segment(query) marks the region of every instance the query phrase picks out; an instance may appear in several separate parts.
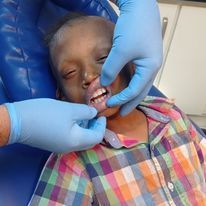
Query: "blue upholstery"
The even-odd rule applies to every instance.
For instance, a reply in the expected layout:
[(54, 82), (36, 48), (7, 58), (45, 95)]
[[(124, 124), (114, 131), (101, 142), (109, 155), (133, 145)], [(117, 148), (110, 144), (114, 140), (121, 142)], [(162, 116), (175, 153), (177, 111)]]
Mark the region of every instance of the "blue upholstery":
[(6, 93), (6, 91), (2, 81), (0, 77), (0, 104), (4, 103), (9, 101), (9, 99)]
[(27, 204), (35, 188), (36, 183), (43, 167), (50, 153), (46, 151), (38, 150), (40, 149), (33, 148), (23, 145), (18, 144), (14, 144), (1, 149), (0, 150), (0, 205), (5, 206), (23, 206)]
[[(63, 15), (69, 11), (82, 11), (90, 14), (103, 16), (115, 22), (117, 18), (116, 14), (109, 5), (107, 0), (71, 0), (67, 1), (63, 0), (0, 0), (0, 79), (0, 103), (42, 97), (55, 97), (55, 83), (51, 75), (48, 64), (48, 52), (42, 40), (46, 30)], [(7, 206), (23, 206), (27, 204), (31, 196), (43, 166), (47, 159), (50, 153), (48, 152), (22, 145), (14, 144), (0, 149), (0, 205)], [(163, 96), (163, 94), (154, 87), (153, 87), (149, 94), (156, 96)]]

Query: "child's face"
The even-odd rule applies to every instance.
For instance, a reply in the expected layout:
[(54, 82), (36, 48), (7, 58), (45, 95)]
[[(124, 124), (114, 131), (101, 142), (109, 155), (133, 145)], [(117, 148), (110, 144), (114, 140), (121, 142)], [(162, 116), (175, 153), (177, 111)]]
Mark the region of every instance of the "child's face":
[[(96, 107), (99, 112), (98, 115), (103, 115), (108, 117), (118, 112), (119, 107), (107, 108), (106, 103), (110, 96), (118, 93), (126, 87), (129, 81), (129, 69), (124, 68), (122, 72), (117, 77), (113, 83), (109, 87), (103, 88), (99, 82), (99, 77), (101, 73), (102, 66), (106, 59), (112, 46), (112, 41), (114, 26), (114, 24), (99, 17), (88, 17), (86, 20), (78, 21), (65, 29), (61, 38), (62, 38), (55, 47), (51, 55), (53, 64), (56, 69), (61, 88), (58, 93), (60, 98), (76, 103), (85, 103), (90, 105)], [(101, 94), (101, 92), (105, 92), (106, 89), (106, 93)], [(129, 67), (132, 65), (128, 65), (125, 67)]]

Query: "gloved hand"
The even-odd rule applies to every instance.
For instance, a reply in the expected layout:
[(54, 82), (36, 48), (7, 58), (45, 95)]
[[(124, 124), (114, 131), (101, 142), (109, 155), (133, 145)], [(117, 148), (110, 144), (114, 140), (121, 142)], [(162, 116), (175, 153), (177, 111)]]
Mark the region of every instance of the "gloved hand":
[(78, 123), (82, 120), (88, 120), (92, 119), (96, 116), (97, 112), (95, 109), (86, 105), (69, 103), (51, 99), (34, 99), (18, 102), (5, 104), (9, 113), (11, 125), (10, 130), (9, 144), (14, 143), (21, 143), (47, 150), (54, 152), (66, 152), (77, 151), (89, 148), (98, 143), (102, 141), (105, 131), (106, 121), (104, 117), (101, 117), (96, 120), (93, 120), (92, 123), (88, 129), (80, 127)]
[(120, 15), (116, 24), (113, 39), (113, 45), (109, 55), (103, 66), (101, 78), (101, 85), (106, 86), (112, 83), (120, 71), (128, 62), (133, 61), (136, 67), (135, 72), (127, 88), (118, 94), (115, 95), (110, 98), (107, 103), (108, 106), (123, 105), (120, 112), (122, 116), (128, 113), (136, 107), (145, 97), (149, 91), (152, 85), (158, 70), (162, 62), (162, 43), (161, 26), (159, 12), (156, 0), (117, 0), (116, 3), (120, 10)]

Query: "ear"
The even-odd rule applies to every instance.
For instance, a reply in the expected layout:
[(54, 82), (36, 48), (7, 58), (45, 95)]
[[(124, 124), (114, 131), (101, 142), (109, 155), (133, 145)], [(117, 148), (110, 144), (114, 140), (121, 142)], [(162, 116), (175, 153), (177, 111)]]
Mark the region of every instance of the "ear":
[(58, 88), (57, 87), (56, 94), (56, 98), (59, 100), (66, 101), (66, 99), (64, 95), (63, 94), (62, 90)]

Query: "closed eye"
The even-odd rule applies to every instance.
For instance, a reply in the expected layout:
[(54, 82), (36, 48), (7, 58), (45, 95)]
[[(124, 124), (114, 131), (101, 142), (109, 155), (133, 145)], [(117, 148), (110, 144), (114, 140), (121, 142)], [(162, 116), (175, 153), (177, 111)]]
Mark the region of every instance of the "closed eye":
[(97, 60), (97, 62), (103, 64), (108, 56), (103, 56)]
[(62, 75), (63, 79), (67, 79), (71, 78), (76, 74), (76, 70), (71, 70)]

